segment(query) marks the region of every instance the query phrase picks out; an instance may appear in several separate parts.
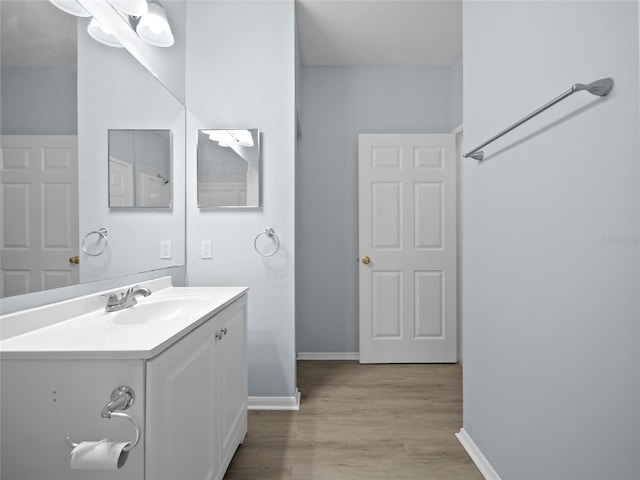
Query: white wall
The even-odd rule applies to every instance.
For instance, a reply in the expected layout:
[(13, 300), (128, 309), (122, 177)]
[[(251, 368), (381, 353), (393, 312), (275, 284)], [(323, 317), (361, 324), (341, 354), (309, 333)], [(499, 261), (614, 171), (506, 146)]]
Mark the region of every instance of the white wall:
[[(295, 392), (294, 253), (295, 87), (295, 24), (293, 0), (272, 1), (195, 1), (187, 3), (187, 36), (186, 83), (188, 118), (187, 159), (187, 273), (189, 286), (240, 285), (249, 286), (249, 395), (254, 396), (292, 396)], [(257, 128), (261, 131), (262, 159), (262, 208), (250, 211), (212, 211), (197, 208), (196, 142), (198, 129)], [(280, 252), (266, 260), (254, 252), (254, 238), (268, 227), (273, 227), (281, 242)], [(200, 240), (212, 240), (213, 260), (200, 259)]]
[(587, 83), (608, 75), (616, 80), (615, 90), (603, 100), (581, 91), (485, 149), (487, 159), (479, 164), (470, 158), (463, 163), (464, 303), (464, 428), (504, 480), (630, 480), (640, 478), (639, 451), (639, 264), (640, 215), (639, 180), (638, 3), (634, 2), (479, 2), (464, 2), (464, 123), (466, 148), (475, 146), (578, 82)]
[(457, 125), (452, 125), (452, 85), (456, 84), (451, 67), (340, 67), (302, 66), (302, 94), (300, 154), (297, 171), (296, 226), (297, 247), (296, 286), (297, 352), (345, 353), (358, 352), (358, 230), (357, 183), (358, 133), (448, 133)]

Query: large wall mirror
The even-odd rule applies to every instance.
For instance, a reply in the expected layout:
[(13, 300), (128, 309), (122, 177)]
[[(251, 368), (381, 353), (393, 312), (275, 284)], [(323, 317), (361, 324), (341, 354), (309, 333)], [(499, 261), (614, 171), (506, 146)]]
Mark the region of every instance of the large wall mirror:
[[(0, 298), (92, 281), (184, 265), (185, 219), (184, 183), (186, 107), (177, 99), (184, 98), (184, 91), (171, 92), (161, 83), (162, 76), (152, 75), (125, 48), (113, 48), (98, 43), (87, 34), (88, 18), (78, 18), (61, 11), (46, 0), (1, 0), (0, 4), (1, 114), (0, 127), (2, 150), (0, 169), (1, 195), (0, 204)], [(113, 209), (109, 207), (108, 170), (108, 131), (170, 131), (169, 168), (165, 163), (156, 179), (168, 188), (170, 203), (163, 192), (163, 208)], [(82, 253), (82, 238), (103, 228), (108, 229), (108, 243), (103, 254), (94, 257)], [(176, 39), (176, 49), (183, 48), (184, 14), (175, 16), (171, 9), (184, 9), (183, 2), (168, 2), (165, 8)], [(160, 242), (172, 241), (171, 258), (161, 258)]]
[(246, 208), (255, 208), (260, 206), (260, 135), (257, 129), (204, 129), (198, 131), (197, 164), (198, 198), (198, 207), (203, 208), (227, 208), (231, 207)]

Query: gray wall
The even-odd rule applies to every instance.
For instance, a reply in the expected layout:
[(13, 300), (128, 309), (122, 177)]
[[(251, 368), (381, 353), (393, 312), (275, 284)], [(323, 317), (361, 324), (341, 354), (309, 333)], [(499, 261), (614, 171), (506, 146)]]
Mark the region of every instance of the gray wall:
[(73, 67), (24, 68), (14, 67), (10, 68), (6, 67), (1, 70), (2, 79), (0, 95), (2, 99), (1, 110), (1, 133), (7, 135), (46, 134), (77, 135), (77, 69)]
[[(203, 1), (187, 3), (187, 57), (186, 61), (187, 123), (187, 266), (188, 286), (242, 285), (249, 287), (249, 395), (254, 396), (293, 396), (295, 392), (294, 254), (295, 86), (295, 21), (293, 0), (277, 1)], [(259, 209), (248, 211), (214, 211), (197, 208), (196, 147), (197, 129), (256, 128), (261, 129), (263, 206)], [(268, 227), (273, 227), (281, 242), (280, 252), (266, 260), (254, 252), (254, 238)], [(212, 240), (213, 257), (209, 260), (199, 258), (201, 240)]]
[(451, 67), (451, 118), (450, 122), (452, 130), (463, 124), (463, 59), (462, 55)]
[(631, 480), (640, 478), (639, 453), (639, 274), (640, 204), (639, 200), (638, 2), (464, 2), (464, 123), (466, 147), (473, 147), (573, 85), (611, 75), (617, 86), (604, 101), (581, 91), (485, 149), (487, 158), (482, 164), (470, 159), (463, 162), (464, 304), (464, 428), (504, 480)]
[(296, 324), (298, 352), (358, 352), (358, 256), (357, 167), (358, 133), (448, 133), (460, 123), (461, 111), (452, 112), (452, 105), (461, 110), (461, 79), (462, 67), (330, 67), (302, 66), (301, 136), (296, 176), (296, 226), (297, 248), (296, 279)]

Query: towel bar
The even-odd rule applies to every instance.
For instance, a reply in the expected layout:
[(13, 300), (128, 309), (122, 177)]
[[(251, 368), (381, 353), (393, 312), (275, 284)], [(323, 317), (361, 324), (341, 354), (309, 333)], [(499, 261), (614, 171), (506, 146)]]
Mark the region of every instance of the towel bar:
[(483, 160), (484, 154), (481, 149), (529, 120), (554, 105), (576, 92), (584, 90), (594, 95), (601, 96), (607, 96), (613, 88), (615, 82), (610, 78), (605, 78), (593, 82), (587, 85), (578, 83), (573, 85), (570, 89), (525, 117), (489, 139), (472, 150), (464, 154), (463, 158), (470, 157), (479, 161)]

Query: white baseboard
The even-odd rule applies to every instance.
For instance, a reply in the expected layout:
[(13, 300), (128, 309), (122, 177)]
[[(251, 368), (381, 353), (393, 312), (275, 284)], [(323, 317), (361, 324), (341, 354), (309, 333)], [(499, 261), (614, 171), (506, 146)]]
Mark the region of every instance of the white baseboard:
[(497, 473), (475, 443), (467, 433), (463, 427), (459, 433), (455, 434), (458, 439), (482, 474), (485, 480), (501, 480)]
[(295, 411), (299, 410), (300, 402), (300, 392), (296, 389), (294, 396), (249, 396), (248, 401), (248, 410), (274, 410)]
[(297, 359), (299, 360), (359, 360), (359, 352), (297, 352)]

